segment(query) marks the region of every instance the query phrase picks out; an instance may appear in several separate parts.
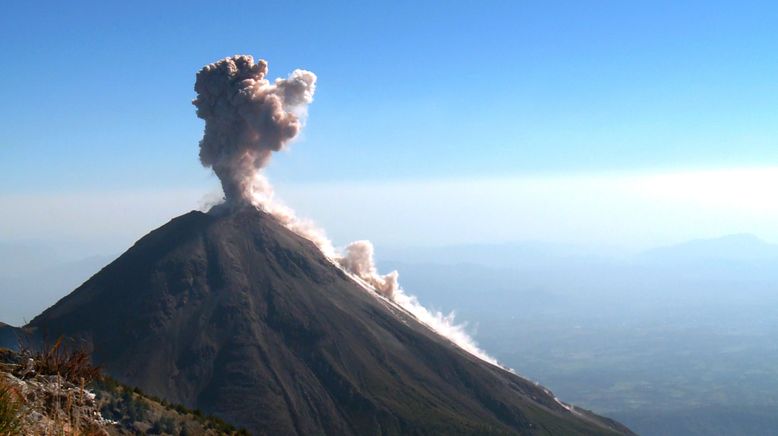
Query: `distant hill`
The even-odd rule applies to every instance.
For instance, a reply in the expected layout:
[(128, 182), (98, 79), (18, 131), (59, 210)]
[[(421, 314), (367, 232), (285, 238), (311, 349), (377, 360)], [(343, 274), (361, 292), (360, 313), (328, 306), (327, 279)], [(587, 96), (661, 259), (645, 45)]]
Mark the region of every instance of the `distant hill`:
[[(0, 306), (0, 319), (15, 325), (21, 325), (28, 321), (55, 302), (68, 292), (83, 283), (115, 257), (107, 256), (92, 256), (77, 260), (63, 260), (58, 257), (51, 257), (43, 256), (34, 260), (17, 259), (0, 269), (0, 299), (5, 303)], [(0, 260), (13, 259), (13, 255), (5, 253), (0, 248)]]
[(755, 262), (778, 261), (778, 245), (768, 243), (753, 235), (747, 234), (738, 234), (708, 239), (699, 239), (675, 245), (657, 248), (645, 252), (639, 257), (643, 260), (668, 263), (673, 262), (729, 261), (738, 262)]

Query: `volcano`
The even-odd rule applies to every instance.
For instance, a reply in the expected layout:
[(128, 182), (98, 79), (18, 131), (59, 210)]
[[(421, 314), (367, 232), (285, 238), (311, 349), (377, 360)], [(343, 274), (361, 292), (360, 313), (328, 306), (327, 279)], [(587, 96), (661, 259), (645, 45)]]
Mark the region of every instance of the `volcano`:
[(92, 352), (94, 362), (116, 379), (169, 401), (206, 411), (257, 434), (293, 435), (482, 434), (631, 434), (629, 430), (616, 422), (559, 402), (548, 390), (465, 352), (399, 307), (366, 289), (323, 255), (312, 242), (290, 231), (272, 216), (250, 206), (225, 213), (190, 212), (153, 231), (69, 295), (34, 319), (26, 328), (51, 338), (61, 335), (79, 340)]

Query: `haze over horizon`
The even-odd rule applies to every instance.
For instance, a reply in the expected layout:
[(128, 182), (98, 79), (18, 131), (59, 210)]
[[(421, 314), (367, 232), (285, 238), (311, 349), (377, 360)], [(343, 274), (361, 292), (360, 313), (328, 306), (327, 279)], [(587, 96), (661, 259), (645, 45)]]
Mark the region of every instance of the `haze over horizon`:
[[(379, 245), (416, 247), (473, 244), (498, 244), (535, 242), (572, 245), (595, 252), (629, 254), (697, 239), (710, 239), (739, 234), (751, 234), (768, 243), (778, 243), (778, 203), (770, 202), (771, 187), (778, 184), (778, 167), (662, 173), (631, 172), (562, 176), (392, 181), (376, 182), (286, 183), (277, 187), (279, 196), (303, 217), (312, 219), (324, 228), (337, 245), (368, 236)], [(210, 189), (89, 191), (58, 193), (0, 194), (0, 204), (9, 206), (0, 218), (0, 242), (24, 245), (59, 247), (69, 259), (116, 254), (152, 229), (176, 215), (192, 209), (207, 209), (218, 197), (215, 179)]]
[[(569, 2), (541, 5), (493, 3), (480, 8), (399, 3), (351, 8), (308, 5), (295, 11), (296, 24), (305, 33), (286, 32), (286, 23), (269, 20), (251, 26), (253, 16), (282, 15), (285, 6), (240, 4), (241, 14), (165, 4), (108, 5), (88, 2), (76, 12), (65, 4), (11, 4), (0, 29), (3, 45), (1, 92), (9, 103), (0, 107), (0, 162), (5, 163), (0, 179), (0, 241), (36, 240), (84, 244), (81, 254), (115, 253), (167, 219), (213, 199), (219, 188), (216, 178), (197, 164), (190, 151), (203, 131), (191, 108), (193, 74), (205, 59), (223, 58), (226, 53), (253, 53), (272, 62), (271, 78), (284, 76), (298, 66), (315, 70), (321, 79), (306, 131), (267, 171), (281, 197), (302, 215), (318, 222), (337, 243), (368, 237), (380, 245), (431, 245), (533, 240), (639, 250), (701, 238), (747, 233), (778, 243), (778, 210), (770, 188), (778, 184), (776, 77), (778, 63), (771, 54), (777, 43), (770, 19), (777, 7), (767, 2), (738, 5), (707, 2), (597, 5)], [(34, 87), (29, 84), (29, 65), (36, 65)], [(36, 17), (34, 28), (18, 17)]]

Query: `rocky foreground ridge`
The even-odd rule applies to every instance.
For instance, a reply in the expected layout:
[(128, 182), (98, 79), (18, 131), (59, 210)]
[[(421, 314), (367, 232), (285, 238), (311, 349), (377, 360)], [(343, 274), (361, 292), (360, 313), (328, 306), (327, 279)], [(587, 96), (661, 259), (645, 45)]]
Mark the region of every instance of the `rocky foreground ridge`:
[(101, 374), (99, 370), (90, 365), (87, 353), (63, 351), (58, 343), (45, 351), (31, 352), (27, 350), (16, 352), (6, 349), (0, 349), (0, 435), (130, 435), (141, 434), (164, 435), (232, 435), (245, 434), (222, 421), (176, 405), (172, 405), (121, 384)]

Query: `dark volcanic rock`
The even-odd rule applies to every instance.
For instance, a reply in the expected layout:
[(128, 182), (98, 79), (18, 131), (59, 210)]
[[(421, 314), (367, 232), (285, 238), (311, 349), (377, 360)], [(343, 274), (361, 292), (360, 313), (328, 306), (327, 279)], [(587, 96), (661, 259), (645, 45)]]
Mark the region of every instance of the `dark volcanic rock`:
[(292, 233), (270, 216), (250, 208), (223, 216), (192, 212), (175, 219), (138, 241), (130, 250), (31, 322), (28, 327), (51, 338), (63, 335), (84, 339), (91, 347), (95, 361), (116, 379), (168, 400), (211, 412), (256, 434), (507, 434), (516, 433), (591, 434), (629, 433), (626, 427), (584, 411), (570, 412), (539, 386), (473, 357), (417, 322), (413, 317), (371, 295), (331, 264), (311, 242)]

